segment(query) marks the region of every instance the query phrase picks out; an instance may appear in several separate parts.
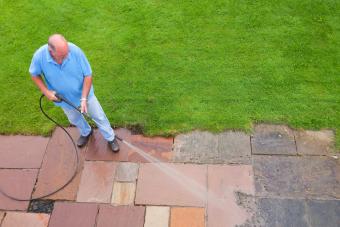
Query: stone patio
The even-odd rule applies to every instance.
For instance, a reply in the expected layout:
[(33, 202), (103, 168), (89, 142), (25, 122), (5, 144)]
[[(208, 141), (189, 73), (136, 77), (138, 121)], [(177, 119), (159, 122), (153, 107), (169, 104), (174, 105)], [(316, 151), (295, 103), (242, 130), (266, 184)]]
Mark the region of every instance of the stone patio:
[[(116, 133), (126, 141), (143, 150), (145, 155), (120, 142), (121, 150), (118, 154), (112, 153), (97, 129), (86, 147), (78, 150), (80, 158), (76, 176), (70, 184), (55, 194), (36, 200), (35, 198), (45, 195), (64, 184), (73, 173), (75, 160), (72, 145), (62, 130), (56, 129), (50, 138), (27, 136), (0, 136), (0, 189), (11, 196), (32, 201), (15, 201), (0, 193), (0, 227), (109, 227), (205, 227), (254, 226), (311, 226), (340, 227), (340, 165), (334, 145), (334, 134), (331, 130), (311, 131), (295, 131), (284, 125), (259, 124), (255, 126), (252, 136), (241, 132), (231, 131), (215, 134), (209, 132), (199, 131), (179, 135), (174, 138), (150, 137), (135, 134), (126, 129), (116, 129)], [(73, 138), (78, 138), (78, 133), (75, 128), (68, 128)]]

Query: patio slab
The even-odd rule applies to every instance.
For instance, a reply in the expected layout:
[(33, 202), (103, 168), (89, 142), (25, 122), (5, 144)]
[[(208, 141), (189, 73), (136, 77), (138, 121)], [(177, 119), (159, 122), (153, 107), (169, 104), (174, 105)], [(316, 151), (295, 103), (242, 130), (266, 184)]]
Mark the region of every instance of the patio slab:
[[(100, 133), (100, 131), (98, 130), (94, 130), (94, 132), (90, 139), (88, 143), (88, 148), (86, 154), (86, 160), (91, 161), (128, 161), (128, 154), (126, 145), (121, 143), (122, 142), (118, 141), (120, 147), (120, 151), (117, 153), (112, 152), (107, 142)], [(115, 133), (118, 134), (117, 130), (115, 130)]]
[(306, 212), (304, 200), (294, 199), (285, 199), (263, 198), (258, 199), (258, 220), (261, 220), (262, 226), (283, 226), (281, 227), (292, 226), (306, 227), (310, 226), (308, 223), (308, 216)]
[(27, 168), (25, 169), (34, 168), (40, 168), (43, 158), (49, 139), (49, 138), (37, 136), (2, 136), (1, 134), (0, 139), (1, 148), (0, 151), (0, 168)]
[(95, 227), (96, 218), (98, 211), (98, 204), (84, 203), (59, 202), (56, 202), (50, 220), (49, 227), (74, 227), (78, 226), (85, 227)]
[(295, 132), (296, 143), (297, 147), (297, 152), (302, 155), (327, 155), (331, 153), (334, 149), (334, 144), (335, 146), (334, 139), (334, 132), (330, 130), (323, 130), (321, 131), (299, 131)]
[(5, 212), (1, 211), (0, 212), (0, 227), (2, 222), (2, 221), (5, 215)]
[[(37, 176), (38, 170), (34, 169), (0, 169), (0, 187), (3, 191), (9, 195), (19, 199), (30, 199)], [(11, 199), (0, 193), (0, 209), (5, 210), (27, 210), (29, 203), (28, 201), (16, 201)]]
[[(48, 194), (59, 188), (67, 182), (70, 178), (74, 172), (75, 168), (77, 168), (76, 163), (76, 159), (74, 151), (74, 147), (72, 143), (63, 130), (57, 127), (53, 134), (47, 147), (46, 155), (45, 155), (42, 166), (39, 172), (38, 178), (33, 195), (34, 198), (40, 197)], [(74, 181), (61, 191), (47, 198), (53, 199), (57, 199), (74, 200), (79, 182), (80, 174), (73, 180)], [(79, 135), (76, 128), (68, 128), (68, 130), (72, 136), (73, 139), (77, 139)], [(79, 152), (80, 160), (80, 165), (82, 165), (83, 159), (84, 151), (82, 148)]]
[(112, 198), (111, 203), (114, 205), (133, 205), (134, 203), (135, 194), (136, 188), (136, 183), (134, 182), (115, 182), (113, 187)]
[[(121, 150), (117, 153), (113, 153), (108, 146), (106, 141), (103, 138), (99, 131), (96, 129), (94, 134), (91, 138), (89, 142), (88, 149), (86, 156), (86, 160), (95, 160), (118, 161), (141, 162), (151, 162), (148, 160), (133, 149), (120, 141), (118, 141)], [(153, 160), (168, 161), (171, 159), (173, 140), (172, 138), (152, 137), (147, 137), (140, 135), (136, 135), (132, 134), (129, 130), (123, 128), (119, 129), (115, 129), (115, 133), (121, 138), (142, 150), (150, 156), (154, 158)]]
[(207, 190), (206, 186), (207, 166), (203, 165), (181, 164), (155, 163), (150, 163), (146, 164), (141, 164), (137, 184), (135, 204), (152, 205), (168, 205), (200, 207), (205, 207)]
[(3, 221), (1, 227), (47, 227), (49, 221), (50, 215), (46, 214), (31, 213), (11, 212), (7, 212), (6, 216)]
[(203, 208), (180, 207), (179, 207), (173, 207), (175, 208), (171, 208), (171, 214), (170, 227), (182, 227), (186, 226), (195, 227), (204, 227), (205, 225), (205, 209)]
[(143, 227), (144, 225), (145, 207), (139, 206), (122, 206), (114, 207), (107, 205), (101, 205), (99, 211), (97, 219), (97, 223), (96, 227), (113, 227), (111, 226), (120, 227)]
[(286, 126), (282, 125), (273, 125), (261, 124), (255, 126), (255, 130), (253, 135), (251, 139), (252, 149), (252, 154), (266, 154), (279, 155), (277, 154), (286, 155), (296, 155), (297, 151), (295, 143), (294, 133), (291, 129)]
[(81, 180), (78, 193), (77, 194), (77, 202), (90, 202), (111, 203), (111, 194), (113, 189), (113, 185), (115, 173), (117, 167), (117, 163), (111, 162), (105, 162), (101, 161), (91, 162), (88, 161), (84, 163), (84, 168), (82, 173)]
[(340, 226), (340, 200), (308, 200), (306, 203), (308, 208), (308, 212), (311, 226), (319, 226), (336, 227)]
[(170, 209), (169, 207), (157, 206), (147, 206), (146, 209), (145, 222), (144, 227), (168, 227), (169, 223)]
[(314, 156), (296, 157), (292, 156), (288, 157), (280, 156), (254, 156), (254, 170), (255, 178), (256, 194), (260, 196), (278, 196), (292, 198), (340, 198), (340, 186), (339, 182), (340, 176), (340, 166), (336, 160), (332, 158), (323, 156)]
[(208, 219), (207, 223), (209, 227), (217, 227), (224, 223), (223, 226), (230, 227), (244, 224), (249, 219), (251, 219), (255, 211), (249, 211), (244, 207), (239, 204), (238, 193), (254, 196), (255, 192), (253, 173), (252, 166), (248, 165), (233, 166), (227, 165), (222, 166), (214, 165), (208, 165), (208, 202), (207, 209)]
[(194, 132), (177, 136), (176, 135), (174, 146), (174, 154), (173, 161), (178, 162), (191, 163), (210, 164), (227, 163), (250, 164), (251, 151), (250, 142), (250, 136), (247, 135), (241, 132), (234, 132), (230, 131), (218, 134), (214, 134), (207, 132), (194, 131)]
[(135, 182), (138, 176), (139, 164), (137, 163), (124, 162), (120, 162), (118, 165), (115, 177), (115, 181), (124, 182)]

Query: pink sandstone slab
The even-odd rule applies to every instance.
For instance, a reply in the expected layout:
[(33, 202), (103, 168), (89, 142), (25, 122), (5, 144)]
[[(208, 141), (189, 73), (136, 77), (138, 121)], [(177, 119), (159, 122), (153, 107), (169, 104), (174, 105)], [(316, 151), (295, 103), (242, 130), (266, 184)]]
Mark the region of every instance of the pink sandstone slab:
[[(79, 164), (75, 178), (64, 188), (60, 191), (46, 198), (47, 199), (58, 200), (62, 200), (75, 201), (76, 199), (78, 188), (80, 183), (81, 175), (82, 170), (84, 165), (85, 157), (87, 146), (80, 148), (78, 147), (79, 160)], [(66, 128), (76, 142), (79, 136), (79, 132), (77, 128), (73, 127)]]
[(0, 227), (2, 222), (2, 221), (5, 215), (5, 212), (0, 211)]
[(1, 146), (0, 153), (0, 168), (27, 168), (25, 169), (34, 168), (40, 168), (42, 161), (49, 139), (44, 137), (36, 136), (22, 136), (0, 136), (0, 142)]
[(98, 211), (98, 204), (82, 203), (59, 202), (56, 202), (50, 219), (49, 227), (95, 227), (96, 218)]
[[(89, 145), (86, 157), (87, 160), (104, 160), (119, 161), (142, 162), (152, 162), (132, 148), (119, 140), (120, 150), (118, 153), (113, 153), (102, 136), (97, 129), (89, 142)], [(142, 150), (154, 159), (162, 161), (167, 161), (171, 160), (172, 154), (173, 138), (151, 137), (147, 137), (140, 135), (134, 135), (128, 130), (123, 128), (121, 129), (116, 129), (115, 132), (117, 136), (137, 147)]]
[(96, 227), (113, 227), (111, 226), (118, 227), (143, 227), (144, 225), (145, 207), (141, 206), (122, 206), (114, 207), (107, 205), (101, 205), (99, 211), (99, 213), (97, 219), (97, 223)]
[(48, 225), (50, 215), (46, 214), (38, 213), (31, 213), (11, 212), (7, 212), (6, 217), (5, 217), (1, 227), (47, 227)]
[[(34, 169), (0, 169), (0, 189), (10, 196), (20, 199), (30, 199), (36, 179), (38, 170)], [(25, 201), (16, 201), (11, 199), (0, 193), (0, 209), (7, 210), (25, 210), (28, 208), (29, 202)]]
[(205, 225), (205, 210), (204, 208), (200, 208), (180, 207), (173, 207), (175, 208), (171, 208), (171, 212), (170, 227), (204, 227)]
[(87, 161), (84, 165), (84, 169), (82, 173), (81, 180), (77, 197), (77, 202), (90, 202), (111, 203), (111, 196), (113, 188), (114, 179), (115, 173), (117, 167), (117, 163), (111, 162), (107, 162), (99, 161), (93, 162)]
[(204, 207), (206, 203), (207, 190), (206, 186), (207, 166), (203, 165), (181, 164), (155, 163), (148, 163), (146, 164), (141, 164), (137, 184), (135, 204), (152, 205), (172, 205), (183, 206)]
[[(119, 140), (118, 142), (120, 146), (120, 150), (117, 154), (111, 151), (107, 141), (104, 139), (99, 130), (95, 130), (89, 141), (87, 153), (86, 151), (86, 160), (93, 161), (127, 161), (128, 159), (128, 154), (126, 150), (126, 145), (122, 144)], [(117, 131), (114, 132), (117, 133)]]
[[(140, 135), (132, 135), (129, 140), (126, 140), (129, 142), (133, 145), (146, 152), (142, 154), (138, 152), (137, 153), (134, 149), (130, 149), (128, 155), (128, 160), (131, 162), (156, 162), (154, 161), (168, 162), (171, 160), (172, 156), (173, 138), (153, 137), (147, 137)], [(153, 158), (148, 158), (151, 156)], [(146, 156), (145, 153), (147, 154)]]
[[(34, 198), (45, 196), (64, 185), (72, 176), (77, 166), (76, 158), (73, 144), (64, 131), (60, 128), (56, 128), (51, 138), (47, 148), (46, 154), (43, 161), (42, 167), (39, 172), (38, 180), (33, 195)], [(76, 128), (69, 131), (72, 133), (73, 138), (76, 138)], [(56, 196), (52, 198), (66, 198), (63, 196)], [(75, 195), (71, 195), (66, 197), (71, 198)], [(70, 188), (75, 186), (71, 184), (69, 187)], [(66, 189), (63, 193), (67, 190), (70, 189)]]
[(244, 224), (251, 216), (244, 207), (239, 206), (238, 203), (237, 193), (240, 192), (249, 195), (254, 195), (255, 193), (252, 167), (248, 165), (233, 166), (227, 165), (224, 166), (208, 165), (208, 202), (207, 209), (208, 219), (207, 223), (209, 227), (221, 227), (223, 222), (223, 227), (235, 226)]

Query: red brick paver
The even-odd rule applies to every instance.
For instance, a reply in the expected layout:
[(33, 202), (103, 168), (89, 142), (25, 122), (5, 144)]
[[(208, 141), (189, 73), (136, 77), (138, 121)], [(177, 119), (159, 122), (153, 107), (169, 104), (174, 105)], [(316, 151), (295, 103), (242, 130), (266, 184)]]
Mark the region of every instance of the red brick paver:
[[(19, 170), (17, 169), (0, 169), (0, 187), (2, 191), (13, 197), (20, 199), (30, 199), (31, 195), (37, 175), (37, 170), (33, 169), (26, 170), (26, 169)], [(17, 201), (10, 199), (4, 195), (0, 193), (0, 209), (7, 210), (27, 210), (29, 202), (25, 201)]]
[(234, 166), (217, 166), (209, 165), (208, 168), (208, 224), (209, 227), (220, 227), (222, 222), (224, 227), (239, 225), (243, 224), (251, 215), (247, 213), (246, 209), (238, 205), (237, 202), (236, 193), (239, 192), (251, 195), (255, 194), (253, 174), (252, 167), (248, 165)]
[(205, 210), (202, 208), (192, 208), (180, 207), (176, 207), (171, 209), (171, 212), (170, 227), (204, 227), (205, 225)]
[(46, 214), (36, 213), (26, 213), (12, 212), (8, 212), (5, 217), (1, 227), (47, 227), (48, 225), (50, 215)]
[(96, 216), (98, 212), (98, 204), (82, 203), (57, 202), (55, 202), (54, 209), (51, 215), (50, 224), (49, 222), (49, 227), (94, 227), (95, 225)]
[(107, 205), (101, 205), (99, 211), (99, 213), (97, 219), (97, 223), (96, 227), (113, 227), (111, 226), (118, 227), (143, 227), (144, 223), (145, 209), (145, 207), (139, 206), (122, 206), (114, 207)]
[(157, 164), (152, 163), (148, 164), (141, 164), (138, 178), (135, 204), (160, 205), (167, 205), (190, 206), (204, 207), (206, 202), (206, 181), (207, 167), (203, 165), (179, 164)]
[(45, 153), (47, 144), (48, 144), (49, 138), (46, 138), (38, 136), (0, 136), (0, 143), (1, 147), (0, 152), (0, 168), (40, 168), (44, 154)]
[(96, 161), (98, 162), (85, 162), (84, 167), (81, 178), (81, 182), (79, 188), (77, 196), (77, 202), (92, 202), (111, 203), (111, 195), (113, 188), (114, 177), (117, 164), (118, 163), (110, 162)]

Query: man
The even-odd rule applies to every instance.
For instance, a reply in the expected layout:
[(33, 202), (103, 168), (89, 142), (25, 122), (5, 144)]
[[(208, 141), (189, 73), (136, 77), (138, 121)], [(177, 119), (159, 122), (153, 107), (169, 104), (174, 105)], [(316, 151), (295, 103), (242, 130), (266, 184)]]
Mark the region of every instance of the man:
[[(44, 45), (37, 50), (34, 54), (29, 70), (32, 79), (44, 95), (51, 101), (59, 101), (55, 94), (56, 93), (60, 94), (77, 106), (80, 106), (81, 111), (89, 114), (97, 125), (103, 137), (107, 140), (110, 147), (113, 152), (119, 152), (119, 146), (113, 130), (105, 114), (94, 93), (92, 82), (92, 71), (89, 62), (81, 49), (74, 44), (67, 42), (65, 38), (59, 34), (54, 34), (48, 38), (48, 44)], [(64, 102), (54, 103), (61, 107), (71, 123), (79, 129), (80, 136), (76, 144), (80, 147), (86, 145), (93, 131), (81, 113), (76, 110)], [(42, 78), (44, 75), (45, 83)]]

